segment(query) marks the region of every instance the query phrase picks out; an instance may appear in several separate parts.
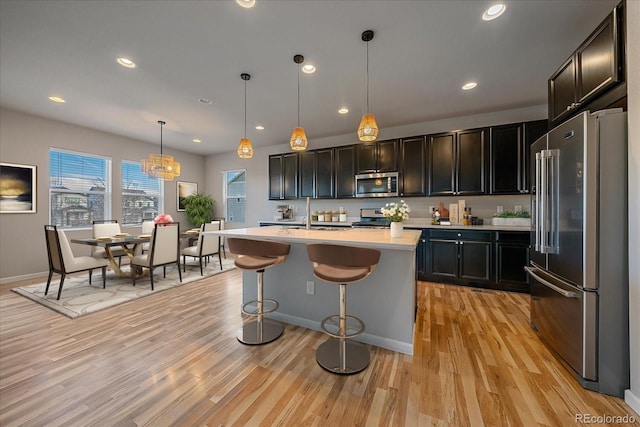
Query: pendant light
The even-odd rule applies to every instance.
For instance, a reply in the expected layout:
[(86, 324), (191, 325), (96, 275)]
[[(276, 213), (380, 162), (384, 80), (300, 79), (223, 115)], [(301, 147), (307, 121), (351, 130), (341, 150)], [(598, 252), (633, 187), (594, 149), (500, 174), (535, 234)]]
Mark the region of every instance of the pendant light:
[(369, 113), (369, 55), (368, 42), (372, 40), (374, 36), (374, 32), (371, 30), (367, 30), (362, 33), (362, 40), (366, 42), (367, 49), (366, 50), (366, 91), (367, 101), (366, 99), (367, 107), (366, 114), (363, 115), (358, 128), (357, 132), (359, 140), (363, 142), (368, 142), (375, 141), (378, 135), (379, 129), (374, 116)]
[(241, 139), (237, 149), (238, 158), (249, 159), (253, 158), (254, 151), (250, 141), (246, 136), (246, 117), (247, 113), (246, 92), (246, 85), (248, 80), (252, 77), (246, 73), (242, 73), (241, 77), (244, 82), (244, 138)]
[(298, 64), (297, 97), (297, 127), (295, 127), (292, 133), (290, 140), (290, 146), (292, 150), (297, 151), (302, 151), (306, 150), (308, 145), (308, 141), (304, 129), (300, 125), (300, 98), (299, 94), (300, 82), (300, 65), (304, 61), (304, 57), (298, 54), (293, 57), (293, 61)]
[(167, 123), (161, 120), (157, 122), (160, 126), (160, 142), (161, 144), (160, 155), (156, 154), (150, 154), (148, 158), (141, 161), (142, 172), (146, 174), (150, 177), (167, 181), (171, 181), (176, 177), (180, 176), (181, 171), (181, 167), (180, 163), (174, 160), (173, 156), (163, 154), (163, 150), (162, 127)]

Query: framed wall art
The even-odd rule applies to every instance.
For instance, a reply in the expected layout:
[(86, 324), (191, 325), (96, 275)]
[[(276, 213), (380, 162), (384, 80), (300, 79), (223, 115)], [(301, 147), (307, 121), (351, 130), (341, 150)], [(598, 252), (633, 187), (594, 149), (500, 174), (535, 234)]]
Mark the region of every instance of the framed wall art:
[(37, 188), (36, 181), (36, 166), (7, 163), (2, 162), (0, 165), (0, 213), (36, 213)]
[(185, 182), (177, 181), (177, 211), (185, 211), (184, 203), (183, 202), (186, 197), (190, 195), (198, 193), (198, 187), (197, 183), (189, 182)]

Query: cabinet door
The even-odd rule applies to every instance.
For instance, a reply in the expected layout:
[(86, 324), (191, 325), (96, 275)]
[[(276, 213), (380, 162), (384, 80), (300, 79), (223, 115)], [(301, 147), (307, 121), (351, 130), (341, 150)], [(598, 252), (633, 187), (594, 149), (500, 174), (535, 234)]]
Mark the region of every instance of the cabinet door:
[(283, 160), (282, 155), (274, 155), (269, 157), (269, 200), (277, 200), (282, 199), (283, 195)]
[(446, 133), (448, 134), (430, 135), (428, 144), (429, 162), (429, 195), (450, 195), (454, 194), (455, 156), (455, 133)]
[(521, 178), (522, 186), (520, 189), (522, 193), (529, 193), (531, 189), (530, 181), (531, 183), (530, 150), (531, 145), (548, 131), (548, 120), (539, 120), (537, 121), (532, 121), (524, 123), (523, 127), (524, 141), (524, 162), (523, 177)]
[(324, 149), (316, 150), (316, 169), (315, 186), (316, 198), (334, 198), (334, 151), (333, 147), (328, 149)]
[(387, 140), (377, 142), (377, 172), (394, 172), (398, 171), (398, 140)]
[(574, 56), (572, 56), (551, 76), (548, 82), (549, 118), (553, 122), (570, 114), (572, 108), (576, 101), (575, 66)]
[(316, 197), (315, 189), (316, 185), (316, 157), (317, 153), (314, 151), (307, 151), (299, 154), (299, 173), (300, 197), (304, 198), (309, 197)]
[(524, 268), (528, 263), (529, 257), (529, 249), (528, 245), (516, 243), (502, 243), (498, 242), (496, 245), (496, 284), (499, 289), (510, 290), (525, 292), (529, 292), (528, 278)]
[(491, 279), (491, 250), (492, 242), (463, 241), (459, 241), (459, 254), (460, 258), (459, 271), (459, 278), (468, 281), (489, 283)]
[(283, 176), (284, 180), (283, 187), (283, 193), (284, 199), (296, 199), (298, 196), (298, 153), (290, 153), (283, 155)]
[(490, 194), (510, 194), (519, 193), (522, 186), (524, 160), (523, 125), (518, 123), (510, 125), (492, 127), (490, 133)]
[(429, 252), (428, 249), (428, 231), (423, 231), (421, 237), (419, 241), (416, 249), (416, 253), (417, 279), (423, 281), (428, 280), (428, 269), (427, 271), (428, 261), (427, 256)]
[(458, 243), (456, 240), (434, 239), (430, 239), (428, 249), (428, 267), (429, 275), (432, 280), (443, 279), (454, 279), (458, 277)]
[(618, 40), (616, 24), (617, 7), (576, 51), (576, 68), (577, 102), (582, 104), (620, 81), (618, 50)]
[(357, 145), (357, 168), (358, 174), (369, 173), (373, 173), (377, 172), (376, 151), (376, 142), (371, 142), (369, 143), (364, 143)]
[(400, 175), (401, 184), (400, 191), (401, 196), (426, 196), (426, 177), (425, 140), (424, 136), (413, 138), (403, 139), (400, 144)]
[(355, 195), (355, 159), (356, 155), (355, 146), (351, 145), (352, 146), (338, 147), (335, 150), (336, 180), (336, 198), (353, 198)]
[(458, 139), (456, 181), (457, 185), (456, 194), (463, 195), (483, 194), (486, 190), (485, 180), (486, 176), (485, 161), (486, 157), (485, 142), (487, 130), (485, 129), (472, 130), (459, 132), (457, 136)]

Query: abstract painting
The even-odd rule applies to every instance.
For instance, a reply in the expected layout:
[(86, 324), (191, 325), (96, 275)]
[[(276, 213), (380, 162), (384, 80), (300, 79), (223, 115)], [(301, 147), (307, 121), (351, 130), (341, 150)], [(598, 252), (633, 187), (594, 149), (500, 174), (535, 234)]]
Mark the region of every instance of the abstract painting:
[(36, 213), (36, 166), (24, 165), (8, 163), (0, 163), (0, 213)]

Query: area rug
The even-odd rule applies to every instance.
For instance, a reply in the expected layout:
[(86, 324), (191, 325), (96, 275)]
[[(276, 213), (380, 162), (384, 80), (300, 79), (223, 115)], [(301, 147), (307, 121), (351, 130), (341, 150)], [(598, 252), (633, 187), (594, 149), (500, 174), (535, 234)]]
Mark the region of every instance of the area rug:
[(107, 269), (106, 289), (102, 289), (102, 278), (99, 271), (94, 271), (92, 283), (89, 285), (88, 272), (79, 273), (67, 276), (64, 283), (61, 298), (57, 301), (57, 297), (60, 275), (54, 274), (48, 294), (44, 295), (46, 282), (14, 288), (11, 290), (68, 317), (75, 318), (169, 289), (199, 280), (235, 268), (234, 259), (222, 259), (222, 271), (216, 258), (203, 269), (204, 276), (200, 276), (199, 264), (187, 262), (186, 272), (182, 272), (182, 282), (180, 282), (176, 266), (167, 266), (165, 279), (161, 267), (156, 267), (154, 277), (154, 291), (151, 290), (150, 279), (147, 275), (138, 279), (134, 288), (131, 278), (122, 278), (117, 276), (111, 271)]

